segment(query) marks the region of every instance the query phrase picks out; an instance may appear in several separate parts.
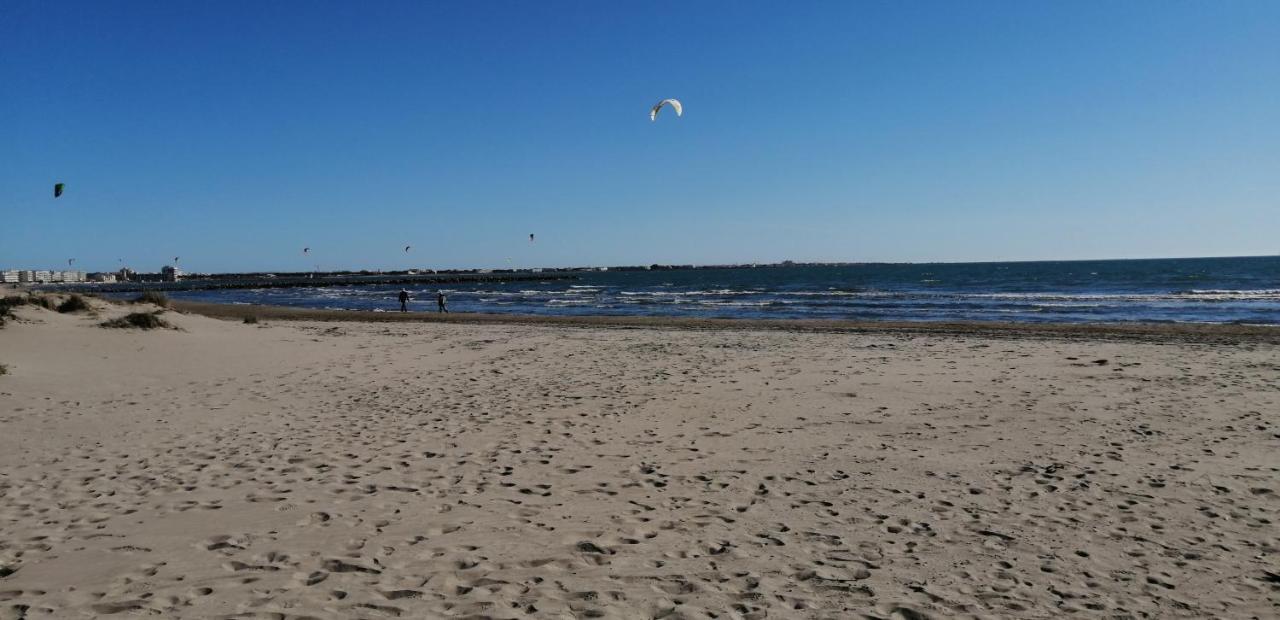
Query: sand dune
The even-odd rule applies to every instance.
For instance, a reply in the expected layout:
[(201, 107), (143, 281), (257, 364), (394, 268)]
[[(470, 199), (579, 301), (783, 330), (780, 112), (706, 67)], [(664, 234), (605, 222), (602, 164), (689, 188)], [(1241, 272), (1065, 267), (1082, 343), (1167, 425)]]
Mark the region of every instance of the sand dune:
[(94, 317), (20, 307), (21, 320), (0, 328), (0, 467), (0, 618), (42, 618), (153, 615), (170, 618), (720, 618), (1183, 617), (1264, 618), (1280, 614), (1280, 480), (1280, 347), (1261, 339), (1218, 343), (918, 333), (822, 333), (480, 324), (271, 321), (256, 326), (171, 311), (164, 316), (180, 330), (107, 330), (96, 324), (127, 309), (104, 305)]

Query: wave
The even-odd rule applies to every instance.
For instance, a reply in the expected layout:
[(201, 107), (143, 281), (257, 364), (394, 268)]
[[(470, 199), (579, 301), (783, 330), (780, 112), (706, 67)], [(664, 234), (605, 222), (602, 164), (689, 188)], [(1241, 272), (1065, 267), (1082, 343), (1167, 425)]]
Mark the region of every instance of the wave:
[(1079, 293), (1049, 292), (989, 293), (967, 292), (883, 291), (791, 291), (777, 293), (782, 296), (809, 297), (845, 297), (869, 299), (963, 299), (1058, 302), (1093, 302), (1110, 301), (1133, 302), (1170, 301), (1219, 301), (1280, 300), (1280, 289), (1222, 289), (1218, 290), (1194, 290), (1163, 293)]
[[(772, 290), (723, 288), (686, 290), (631, 290), (611, 291), (604, 288), (583, 286), (575, 288), (504, 290), (444, 290), (447, 295), (483, 303), (511, 300), (546, 303), (554, 299), (573, 299), (575, 304), (590, 301), (661, 303), (749, 300), (750, 306), (773, 302), (793, 304), (840, 305), (859, 303), (925, 303), (1034, 304), (1049, 306), (1090, 306), (1113, 305), (1213, 303), (1227, 302), (1256, 303), (1280, 302), (1280, 288), (1236, 289), (1194, 289), (1166, 292), (996, 292), (884, 290)], [(359, 289), (348, 287), (318, 287), (285, 291), (270, 289), (247, 289), (226, 295), (232, 300), (253, 303), (244, 299), (271, 300), (296, 300), (304, 303), (308, 299), (359, 303), (362, 299), (371, 302), (395, 298), (395, 291)], [(412, 291), (415, 297), (434, 296), (437, 289)]]
[(1174, 294), (1180, 295), (1195, 296), (1210, 296), (1214, 297), (1223, 296), (1274, 299), (1280, 299), (1280, 289), (1190, 289), (1192, 290), (1179, 292)]

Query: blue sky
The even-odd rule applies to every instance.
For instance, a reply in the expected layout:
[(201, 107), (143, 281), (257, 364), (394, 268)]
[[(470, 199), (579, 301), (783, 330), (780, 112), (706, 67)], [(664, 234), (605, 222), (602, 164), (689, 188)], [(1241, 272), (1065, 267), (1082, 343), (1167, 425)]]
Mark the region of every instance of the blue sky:
[[(177, 254), (188, 269), (205, 271), (370, 268), (564, 265), (797, 260), (944, 261), (1274, 254), (1280, 251), (1280, 2), (451, 2), (69, 2), (4, 0), (0, 16), (0, 266), (58, 266), (72, 256), (83, 269), (114, 269), (121, 262), (152, 271)], [(664, 96), (682, 99), (686, 115), (649, 122), (648, 107)], [(51, 198), (55, 180), (68, 184), (64, 198)]]

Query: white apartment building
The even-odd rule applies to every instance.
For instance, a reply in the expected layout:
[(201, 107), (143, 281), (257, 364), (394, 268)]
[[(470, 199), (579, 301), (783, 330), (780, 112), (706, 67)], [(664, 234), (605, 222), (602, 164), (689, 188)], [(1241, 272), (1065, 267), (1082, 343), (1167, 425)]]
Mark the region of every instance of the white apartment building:
[(2, 270), (0, 274), (0, 283), (81, 283), (87, 281), (86, 272), (73, 270)]

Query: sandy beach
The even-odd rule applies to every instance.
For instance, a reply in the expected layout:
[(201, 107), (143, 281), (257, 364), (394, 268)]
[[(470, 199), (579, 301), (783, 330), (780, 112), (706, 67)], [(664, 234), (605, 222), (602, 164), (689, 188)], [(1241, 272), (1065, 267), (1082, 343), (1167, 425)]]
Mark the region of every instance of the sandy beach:
[(487, 319), (455, 315), (445, 321), (387, 313), (386, 319), (224, 307), (161, 315), (178, 329), (105, 329), (99, 323), (137, 309), (95, 301), (95, 311), (65, 314), (23, 305), (0, 335), (0, 618), (67, 618), (148, 615), (169, 618), (931, 618), (1170, 617), (1273, 618), (1280, 614), (1280, 336), (1267, 328), (867, 326)]

